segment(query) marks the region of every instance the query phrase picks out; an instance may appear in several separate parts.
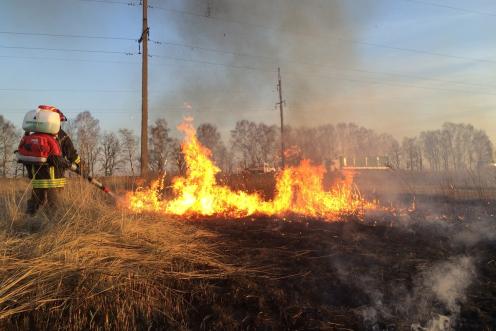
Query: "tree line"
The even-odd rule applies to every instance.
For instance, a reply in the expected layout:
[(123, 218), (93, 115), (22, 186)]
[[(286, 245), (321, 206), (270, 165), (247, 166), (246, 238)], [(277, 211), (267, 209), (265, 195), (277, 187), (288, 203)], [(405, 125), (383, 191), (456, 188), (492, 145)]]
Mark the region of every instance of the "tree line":
[[(323, 164), (340, 156), (359, 158), (381, 156), (387, 157), (391, 167), (413, 171), (447, 171), (474, 170), (493, 162), (494, 146), (486, 133), (468, 124), (457, 124), (447, 122), (438, 130), (424, 131), (415, 137), (406, 137), (400, 142), (391, 135), (374, 131), (353, 123), (328, 124), (315, 127), (285, 127), (286, 160), (288, 164), (295, 164), (305, 158), (316, 164)], [(64, 124), (64, 128), (71, 137), (90, 174), (107, 176), (120, 175), (138, 175), (140, 170), (139, 153), (140, 140), (133, 130), (123, 128), (115, 132), (102, 130), (99, 121), (88, 110), (79, 114), (72, 120)], [(278, 126), (242, 120), (237, 122), (232, 130), (228, 141), (223, 140), (217, 126), (208, 123), (200, 124), (197, 129), (197, 136), (200, 142), (209, 149), (215, 162), (223, 171), (231, 173), (247, 168), (259, 166), (265, 163), (277, 167), (280, 163), (280, 131)], [(151, 172), (163, 173), (166, 169), (181, 173), (185, 170), (184, 158), (181, 153), (180, 140), (171, 136), (167, 121), (161, 118), (154, 121), (149, 130), (149, 155)], [(16, 164), (13, 153), (23, 132), (0, 115), (0, 177), (17, 176), (23, 168)]]

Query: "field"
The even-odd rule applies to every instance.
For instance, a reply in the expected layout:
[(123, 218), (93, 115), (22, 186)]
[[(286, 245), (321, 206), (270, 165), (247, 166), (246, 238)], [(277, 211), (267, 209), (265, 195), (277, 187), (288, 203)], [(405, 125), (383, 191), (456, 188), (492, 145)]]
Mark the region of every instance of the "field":
[[(414, 199), (406, 178), (397, 181), (404, 191), (380, 189), (381, 176), (357, 178), (364, 195), (394, 209), (368, 212), (363, 215), (344, 215), (338, 219), (326, 220), (287, 215), (283, 218), (247, 218), (236, 220), (219, 218), (183, 219), (153, 214), (136, 214), (118, 206), (84, 182), (72, 180), (64, 195), (63, 204), (57, 211), (45, 211), (30, 219), (21, 213), (29, 190), (24, 180), (2, 181), (0, 207), (0, 330), (44, 330), (129, 329), (152, 330), (174, 329), (215, 330), (492, 330), (496, 329), (496, 202), (490, 189), (468, 189), (463, 198), (441, 186), (435, 193), (426, 189)], [(270, 179), (227, 179), (235, 187), (262, 191), (270, 197)], [(123, 185), (116, 180), (113, 186), (118, 192)]]

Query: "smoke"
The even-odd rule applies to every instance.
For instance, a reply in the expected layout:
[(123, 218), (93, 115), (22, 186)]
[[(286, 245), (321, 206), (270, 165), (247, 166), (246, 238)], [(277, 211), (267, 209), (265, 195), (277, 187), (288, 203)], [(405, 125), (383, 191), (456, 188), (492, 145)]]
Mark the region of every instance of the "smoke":
[(496, 225), (494, 220), (482, 218), (478, 220), (473, 222), (472, 222), (465, 227), (464, 231), (458, 231), (453, 234), (453, 240), (458, 243), (463, 244), (467, 246), (473, 246), (481, 242), (493, 241), (496, 240)]
[[(316, 124), (322, 120), (321, 111), (331, 111), (334, 98), (342, 87), (339, 79), (325, 79), (321, 74), (337, 68), (348, 68), (358, 61), (353, 43), (342, 41), (358, 38), (357, 20), (362, 25), (371, 19), (373, 11), (372, 5), (320, 0), (309, 1), (255, 0), (248, 2), (240, 0), (193, 0), (189, 1), (169, 1), (168, 6), (183, 11), (196, 13), (201, 16), (171, 18), (179, 40), (184, 44), (225, 51), (213, 52), (202, 49), (184, 49), (173, 47), (167, 49), (168, 54), (187, 60), (223, 64), (227, 66), (196, 63), (185, 64), (179, 69), (172, 68), (170, 74), (175, 86), (174, 90), (164, 95), (160, 103), (166, 112), (168, 107), (182, 105), (185, 101), (193, 105), (193, 115), (201, 122), (205, 121), (231, 128), (236, 121), (241, 119), (277, 123), (278, 117), (274, 109), (277, 99), (276, 82), (278, 65), (282, 71), (284, 96), (287, 102), (287, 123)], [(332, 118), (332, 122), (346, 119), (343, 112), (343, 118)], [(169, 115), (183, 115), (176, 112)], [(310, 111), (315, 112), (309, 117)]]
[(353, 264), (337, 260), (333, 261), (338, 277), (343, 283), (358, 289), (368, 298), (368, 304), (360, 307), (355, 310), (362, 319), (365, 326), (376, 330), (381, 322), (396, 318), (406, 323), (410, 322), (412, 330), (451, 330), (451, 326), (455, 324), (460, 312), (460, 305), (465, 301), (467, 290), (476, 277), (474, 258), (462, 255), (453, 257), (445, 261), (441, 261), (428, 266), (413, 277), (411, 289), (406, 283), (395, 282), (385, 285), (383, 280), (367, 275), (356, 275)]
[[(495, 210), (491, 205), (483, 206), (468, 202), (458, 203), (438, 201), (427, 201), (421, 200), (413, 212), (401, 212), (394, 217), (386, 215), (369, 215), (365, 222), (372, 228), (378, 225), (386, 232), (385, 236), (394, 238), (391, 243), (405, 239), (405, 247), (410, 247), (413, 261), (409, 262), (407, 258), (390, 258), (396, 248), (392, 244), (391, 251), (385, 257), (372, 252), (357, 259), (350, 256), (345, 259), (338, 257), (331, 258), (331, 263), (340, 282), (347, 288), (355, 289), (353, 295), (361, 298), (356, 300), (355, 312), (363, 322), (365, 329), (378, 330), (387, 328), (387, 323), (413, 330), (432, 331), (451, 330), (463, 327), (467, 322), (467, 312), (473, 304), (468, 295), (472, 290), (475, 296), (480, 279), (486, 277), (484, 265), (487, 260), (485, 251), (493, 245), (496, 235)], [(361, 246), (379, 239), (374, 235), (357, 229), (354, 224), (344, 224), (343, 229), (343, 239)], [(421, 245), (428, 245), (427, 255), (423, 255)], [(392, 274), (385, 276), (385, 270), (392, 270)], [(392, 230), (385, 230), (385, 224)], [(398, 251), (398, 256), (405, 254)], [(420, 247), (418, 251), (412, 247)]]
[(460, 309), (459, 303), (464, 301), (466, 290), (474, 278), (475, 272), (474, 262), (472, 258), (464, 256), (454, 258), (449, 261), (444, 262), (434, 265), (432, 269), (423, 274), (423, 286), (430, 291), (438, 301), (442, 303), (451, 314), (457, 314)]
[[(435, 264), (429, 269), (419, 275), (417, 287), (414, 290), (413, 300), (408, 303), (416, 305), (417, 313), (417, 319), (423, 320), (430, 315), (432, 316), (426, 323), (424, 328), (420, 323), (412, 323), (412, 329), (434, 331), (452, 330), (458, 318), (460, 311), (460, 305), (465, 302), (467, 290), (476, 277), (475, 262), (472, 257), (464, 256), (458, 256), (446, 261)], [(441, 304), (440, 308), (435, 309), (435, 304)], [(438, 310), (442, 310), (444, 314), (440, 314)]]

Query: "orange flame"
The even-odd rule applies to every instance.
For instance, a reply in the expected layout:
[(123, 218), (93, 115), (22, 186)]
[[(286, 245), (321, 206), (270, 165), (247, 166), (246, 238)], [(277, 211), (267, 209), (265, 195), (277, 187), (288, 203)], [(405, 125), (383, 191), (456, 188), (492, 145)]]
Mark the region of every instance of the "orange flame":
[(192, 124), (192, 118), (187, 118), (178, 128), (186, 135), (181, 148), (186, 160), (187, 170), (185, 177), (177, 177), (173, 179), (172, 189), (174, 198), (170, 200), (161, 198), (160, 193), (163, 188), (162, 180), (157, 180), (147, 189), (140, 189), (128, 195), (128, 204), (130, 209), (137, 212), (152, 211), (166, 214), (190, 217), (205, 216), (217, 216), (237, 218), (253, 215), (282, 216), (289, 214), (294, 214), (315, 217), (333, 218), (346, 213), (355, 213), (373, 205), (366, 202), (352, 189), (350, 176), (330, 191), (325, 191), (323, 185), (324, 167), (311, 165), (309, 161), (304, 159), (298, 167), (287, 168), (277, 175), (275, 198), (270, 201), (265, 201), (259, 194), (240, 191), (233, 191), (229, 187), (218, 184), (215, 175), (221, 170), (210, 160), (211, 152), (200, 144)]

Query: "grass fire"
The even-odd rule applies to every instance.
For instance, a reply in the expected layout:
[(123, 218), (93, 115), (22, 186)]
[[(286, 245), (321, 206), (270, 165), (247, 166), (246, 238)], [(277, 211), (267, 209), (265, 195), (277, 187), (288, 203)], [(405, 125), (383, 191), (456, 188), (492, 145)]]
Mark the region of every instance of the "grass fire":
[(494, 40), (496, 7), (494, 1), (426, 0), (343, 0), (321, 1), (247, 0), (117, 0), (43, 1), (21, 0), (0, 3), (0, 331), (222, 330), (437, 331), (496, 331), (496, 116)]
[(312, 166), (308, 160), (303, 160), (299, 166), (291, 167), (283, 170), (276, 178), (275, 195), (272, 201), (264, 201), (260, 195), (255, 193), (250, 194), (242, 191), (234, 191), (226, 186), (218, 185), (215, 175), (221, 171), (210, 159), (211, 152), (199, 143), (192, 122), (192, 118), (186, 118), (179, 128), (186, 136), (181, 147), (186, 163), (186, 176), (173, 178), (172, 189), (174, 198), (170, 200), (162, 200), (159, 193), (163, 188), (163, 178), (152, 183), (150, 189), (140, 190), (128, 196), (130, 210), (141, 212), (146, 211), (158, 212), (168, 215), (174, 215), (190, 217), (201, 216), (218, 216), (238, 218), (254, 215), (277, 216), (283, 216), (289, 213), (304, 216), (325, 218), (330, 220), (335, 219), (343, 214), (354, 214), (373, 205), (364, 201), (352, 187), (352, 178), (348, 178), (339, 183), (327, 193), (323, 187), (324, 174), (325, 170), (323, 166)]

